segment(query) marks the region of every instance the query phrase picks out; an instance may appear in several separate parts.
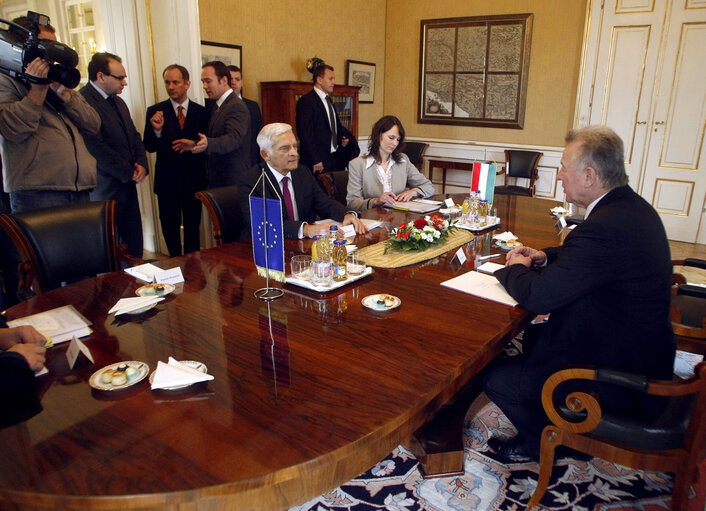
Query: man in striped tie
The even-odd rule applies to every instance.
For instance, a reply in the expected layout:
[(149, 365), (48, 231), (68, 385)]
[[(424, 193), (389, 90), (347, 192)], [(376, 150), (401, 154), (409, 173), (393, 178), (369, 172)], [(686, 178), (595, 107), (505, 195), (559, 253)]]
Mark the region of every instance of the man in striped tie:
[(190, 87), (189, 71), (181, 65), (173, 64), (164, 69), (163, 77), (168, 99), (149, 107), (146, 116), (147, 121), (144, 133), (144, 144), (147, 151), (157, 153), (154, 186), (154, 191), (158, 198), (159, 216), (163, 234), (170, 256), (182, 255), (180, 228), (183, 224), (184, 238), (183, 253), (198, 251), (200, 247), (199, 229), (201, 217), (201, 204), (195, 197), (195, 193), (206, 188), (207, 182), (205, 153), (194, 154), (185, 145), (199, 140), (198, 132), (205, 133), (208, 127), (208, 113), (204, 107), (188, 99), (187, 93)]

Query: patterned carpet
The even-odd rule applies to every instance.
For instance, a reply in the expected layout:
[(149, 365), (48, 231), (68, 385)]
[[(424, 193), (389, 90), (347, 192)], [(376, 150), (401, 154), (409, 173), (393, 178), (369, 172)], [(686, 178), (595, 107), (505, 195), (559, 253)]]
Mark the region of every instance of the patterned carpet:
[[(506, 466), (487, 446), (487, 439), (492, 436), (514, 436), (514, 429), (497, 407), (482, 394), (468, 412), (464, 429), (465, 455), (465, 475), (424, 480), (413, 455), (402, 446), (398, 446), (389, 456), (365, 473), (328, 493), (292, 509), (292, 511), (358, 511), (379, 509), (393, 511), (523, 511), (535, 488), (538, 471), (538, 463), (517, 463)], [(672, 474), (638, 471), (596, 458), (588, 462), (562, 460), (556, 463), (549, 488), (541, 503), (547, 510), (604, 511), (619, 509), (623, 511), (653, 511), (670, 509), (672, 481)], [(704, 501), (706, 494), (706, 461), (700, 465), (701, 476), (698, 483), (691, 488), (688, 511), (705, 511)]]

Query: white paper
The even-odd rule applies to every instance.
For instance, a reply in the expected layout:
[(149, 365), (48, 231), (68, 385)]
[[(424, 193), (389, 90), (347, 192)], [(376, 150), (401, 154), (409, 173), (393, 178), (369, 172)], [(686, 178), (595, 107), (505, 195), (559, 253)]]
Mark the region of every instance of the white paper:
[(79, 354), (82, 353), (92, 363), (94, 363), (94, 360), (90, 351), (87, 346), (76, 337), (73, 337), (66, 352), (66, 356), (70, 369), (73, 369)]
[(455, 254), (454, 257), (456, 257), (459, 261), (460, 264), (463, 264), (467, 259), (467, 258), (462, 248), (459, 248)]
[(350, 253), (355, 251), (359, 249), (358, 248), (357, 245), (353, 244), (346, 244), (345, 247), (347, 251), (347, 254), (351, 254)]
[(453, 198), (448, 198), (444, 200), (444, 204), (445, 204), (447, 208), (451, 208), (454, 206), (454, 202)]
[(492, 275), (496, 271), (505, 267), (504, 265), (492, 262), (485, 262), (476, 268), (477, 271), (483, 273), (490, 274)]
[(165, 283), (174, 284), (184, 282), (184, 278), (180, 267), (176, 267), (170, 269), (157, 271), (154, 275), (155, 283)]
[(143, 297), (138, 297), (122, 298), (109, 310), (109, 314), (113, 313), (120, 314), (128, 312), (145, 307), (151, 304), (164, 300), (164, 297), (150, 296), (145, 296)]
[(489, 300), (514, 307), (518, 304), (505, 290), (495, 277), (474, 271), (471, 271), (441, 283), (442, 286), (453, 289)]
[(407, 211), (421, 214), (438, 210), (441, 203), (435, 203), (435, 201), (417, 200), (407, 201), (409, 202), (396, 201), (392, 204), (384, 204), (385, 207), (403, 211)]
[(345, 238), (353, 237), (356, 235), (355, 228), (353, 225), (347, 225), (345, 226), (341, 226), (340, 230)]
[(568, 214), (568, 211), (564, 208), (560, 206), (556, 207), (555, 207), (550, 210), (552, 214), (556, 216), (560, 216)]
[(144, 264), (128, 268), (123, 271), (137, 278), (146, 282), (150, 283), (154, 282), (154, 277), (155, 273), (162, 271), (162, 269), (150, 263), (146, 263)]
[(151, 387), (153, 389), (168, 388), (183, 385), (189, 385), (203, 381), (214, 380), (213, 376), (182, 364), (170, 357), (168, 364), (158, 360), (158, 365), (154, 375)]
[[(383, 222), (379, 220), (375, 219), (360, 218), (361, 221), (366, 227), (369, 231), (379, 227), (383, 226)], [(340, 228), (346, 228), (354, 226), (343, 226), (341, 222), (334, 221), (334, 219), (327, 219), (319, 220), (315, 222), (316, 225), (321, 224), (332, 224), (336, 225)]]
[(56, 344), (70, 340), (74, 337), (83, 337), (88, 335), (92, 332), (89, 327), (90, 323), (71, 305), (64, 306), (14, 320), (8, 322), (8, 327), (15, 327), (25, 325), (31, 325), (49, 340), (51, 344)]
[(566, 220), (564, 216), (559, 216), (559, 222), (562, 229), (566, 227), (567, 225), (567, 224)]
[(500, 241), (504, 241), (517, 240), (518, 238), (513, 233), (509, 231), (505, 231), (505, 232), (499, 234), (493, 235), (493, 239)]

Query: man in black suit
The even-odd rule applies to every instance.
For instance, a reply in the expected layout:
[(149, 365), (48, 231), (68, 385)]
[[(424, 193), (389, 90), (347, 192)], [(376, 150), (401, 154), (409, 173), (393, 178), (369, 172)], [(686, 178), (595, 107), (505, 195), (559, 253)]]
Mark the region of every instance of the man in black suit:
[(182, 66), (174, 64), (164, 69), (163, 78), (169, 99), (149, 107), (146, 114), (147, 120), (144, 132), (144, 144), (147, 151), (157, 153), (154, 183), (154, 191), (158, 198), (159, 215), (163, 234), (171, 257), (182, 255), (180, 228), (183, 221), (184, 239), (184, 253), (198, 251), (200, 247), (199, 229), (201, 218), (201, 203), (195, 196), (195, 192), (206, 189), (207, 182), (205, 154), (195, 154), (185, 149), (180, 139), (186, 138), (195, 142), (199, 139), (198, 134), (206, 132), (208, 125), (208, 113), (204, 107), (188, 99), (187, 95), (190, 85), (188, 70)]
[(127, 85), (125, 69), (122, 64), (120, 57), (109, 53), (95, 53), (88, 65), (89, 83), (80, 90), (86, 100), (98, 113), (101, 119), (101, 129), (97, 135), (84, 134), (86, 144), (97, 163), (98, 182), (96, 188), (90, 193), (91, 200), (98, 201), (112, 199), (116, 200), (116, 223), (120, 241), (127, 244), (129, 253), (136, 257), (143, 258), (143, 233), (136, 185), (142, 182), (147, 174), (147, 158), (140, 134), (135, 127), (126, 104), (119, 96)]
[[(510, 458), (538, 456), (541, 432), (548, 421), (541, 404), (541, 389), (548, 376), (560, 369), (578, 365), (589, 365), (645, 375), (650, 378), (672, 379), (675, 345), (669, 316), (672, 269), (669, 246), (661, 220), (653, 207), (629, 187), (624, 165), (624, 152), (622, 140), (608, 127), (594, 126), (568, 132), (559, 175), (568, 201), (586, 208), (585, 220), (570, 232), (562, 246), (538, 250), (525, 247), (516, 248), (507, 255), (506, 266), (494, 275), (521, 306), (535, 313), (550, 313), (548, 321), (525, 330), (522, 355), (497, 361), (487, 369), (484, 380), (485, 392), (503, 411), (519, 432), (509, 443), (493, 438), (488, 445), (497, 452)], [(605, 407), (625, 407), (639, 415), (648, 413), (654, 405), (607, 387), (596, 384), (593, 388)]]
[(185, 139), (184, 148), (190, 148), (194, 153), (207, 152), (208, 187), (213, 188), (237, 184), (237, 175), (246, 171), (250, 165), (250, 115), (243, 101), (234, 94), (230, 86), (230, 75), (226, 65), (218, 60), (203, 64), (201, 79), (205, 91), (209, 99), (210, 114), (207, 135), (200, 133), (198, 142), (193, 146)]
[(314, 86), (312, 90), (299, 99), (296, 106), (296, 127), (301, 146), (301, 163), (312, 169), (315, 174), (345, 169), (349, 161), (359, 155), (360, 151), (356, 140), (349, 130), (343, 127), (333, 105), (331, 97), (334, 91), (335, 77), (333, 68), (317, 59), (312, 70)]
[(228, 68), (231, 79), (230, 85), (236, 95), (242, 99), (249, 111), (251, 124), (250, 125), (250, 156), (251, 164), (256, 165), (260, 159), (260, 152), (256, 138), (263, 126), (263, 118), (259, 107), (258, 102), (242, 97), (242, 73), (240, 67), (233, 65), (229, 65)]
[[(300, 239), (306, 237), (312, 237), (322, 231), (328, 232), (329, 224), (314, 224), (317, 218), (330, 218), (345, 225), (352, 224), (357, 233), (367, 232), (365, 226), (353, 211), (348, 211), (345, 206), (323, 192), (309, 169), (299, 164), (297, 141), (290, 125), (282, 123), (273, 123), (265, 126), (260, 132), (257, 139), (265, 165), (253, 167), (239, 179), (239, 198), (245, 222), (243, 237), (250, 236), (250, 219), (249, 196), (264, 169), (272, 185), (277, 186), (282, 206), (285, 236), (289, 238)], [(265, 183), (266, 197), (275, 199), (275, 194), (267, 182)], [(261, 197), (262, 181), (253, 192)]]

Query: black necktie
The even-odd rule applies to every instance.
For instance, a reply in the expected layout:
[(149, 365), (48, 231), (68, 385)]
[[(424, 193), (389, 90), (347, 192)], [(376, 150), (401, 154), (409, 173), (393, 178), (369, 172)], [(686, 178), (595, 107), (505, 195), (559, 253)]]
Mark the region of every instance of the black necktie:
[(338, 145), (337, 141), (336, 124), (336, 119), (332, 100), (330, 96), (326, 94), (326, 100), (328, 108), (329, 118), (330, 123), (331, 127), (331, 140), (333, 148), (337, 149)]

